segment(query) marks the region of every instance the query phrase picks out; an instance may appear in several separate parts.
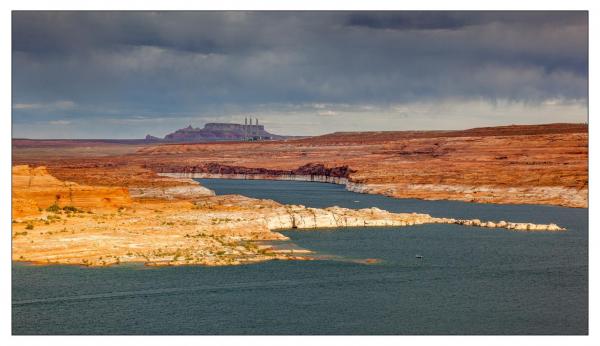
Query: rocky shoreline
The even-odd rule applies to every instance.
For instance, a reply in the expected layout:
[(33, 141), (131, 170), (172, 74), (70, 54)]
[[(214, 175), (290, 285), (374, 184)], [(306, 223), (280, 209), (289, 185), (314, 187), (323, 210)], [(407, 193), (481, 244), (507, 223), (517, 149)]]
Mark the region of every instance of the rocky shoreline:
[(304, 260), (311, 259), (306, 251), (300, 255), (263, 246), (252, 245), (253, 241), (274, 240), (286, 240), (286, 237), (275, 231), (288, 229), (307, 230), (348, 227), (403, 227), (428, 224), (452, 224), (488, 228), (500, 228), (516, 231), (565, 231), (556, 224), (515, 223), (504, 221), (497, 222), (433, 217), (427, 214), (407, 213), (392, 213), (376, 208), (369, 208), (356, 210), (337, 207), (323, 208), (311, 208), (300, 205), (282, 205), (272, 201), (251, 199), (242, 196), (230, 195), (218, 197), (208, 197), (194, 205), (183, 202), (165, 208), (164, 204), (133, 204), (116, 212), (94, 211), (90, 213), (43, 212), (39, 215), (13, 220), (13, 260), (49, 264), (75, 264), (91, 266), (101, 266), (131, 262), (141, 262), (147, 265), (234, 265), (269, 260)]
[(340, 177), (321, 175), (309, 175), (287, 174), (276, 175), (270, 174), (256, 174), (226, 173), (200, 173), (196, 172), (192, 173), (188, 173), (174, 172), (170, 173), (156, 173), (160, 176), (174, 178), (183, 178), (192, 179), (196, 178), (201, 179), (222, 179), (245, 180), (272, 180), (295, 181), (301, 181), (316, 182), (337, 184), (342, 185), (346, 185), (348, 188), (348, 184), (357, 185), (360, 184), (352, 183), (345, 177)]
[[(245, 180), (272, 180), (317, 182), (344, 185), (346, 190), (357, 193), (372, 194), (378, 194), (396, 198), (413, 198), (427, 200), (455, 200), (467, 202), (486, 203), (512, 203), (515, 196), (520, 200), (532, 199), (538, 196), (545, 196), (546, 199), (563, 201), (559, 205), (567, 207), (578, 207), (583, 208), (587, 207), (587, 190), (559, 187), (535, 187), (521, 188), (515, 187), (507, 188), (487, 186), (469, 186), (421, 184), (406, 184), (402, 185), (386, 184), (369, 184), (353, 182), (350, 178), (338, 176), (290, 174), (286, 172), (280, 174), (266, 173), (219, 173), (197, 172), (161, 172), (156, 174), (163, 177), (193, 179), (222, 179)], [(511, 199), (503, 200), (500, 196), (512, 196)], [(455, 195), (451, 198), (447, 198), (450, 193)]]
[(408, 213), (392, 213), (377, 208), (349, 209), (335, 206), (327, 208), (312, 208), (301, 205), (283, 205), (271, 200), (260, 200), (237, 195), (215, 196), (212, 191), (181, 177), (176, 180), (181, 186), (158, 187), (144, 190), (84, 185), (57, 180), (43, 167), (14, 166), (13, 171), (13, 199), (12, 250), (13, 260), (43, 264), (72, 264), (90, 266), (102, 266), (132, 262), (139, 262), (152, 266), (175, 265), (234, 265), (271, 260), (312, 260), (308, 252), (296, 253), (284, 251), (255, 243), (262, 241), (288, 239), (277, 230), (297, 229), (302, 230), (348, 227), (402, 227), (427, 224), (451, 224), (487, 228), (499, 228), (515, 231), (559, 232), (565, 230), (556, 224), (515, 223), (507, 221), (484, 221), (434, 217), (428, 214)]
[(267, 226), (270, 230), (332, 228), (347, 227), (380, 227), (389, 226), (402, 227), (435, 223), (436, 224), (454, 224), (468, 226), (488, 228), (501, 228), (518, 231), (566, 231), (562, 228), (555, 224), (545, 224), (519, 223), (503, 221), (482, 221), (478, 219), (461, 219), (433, 217), (429, 214), (407, 213), (393, 213), (374, 207), (355, 210), (335, 206), (323, 209), (306, 207), (302, 205), (285, 206), (287, 214), (275, 216), (267, 219)]

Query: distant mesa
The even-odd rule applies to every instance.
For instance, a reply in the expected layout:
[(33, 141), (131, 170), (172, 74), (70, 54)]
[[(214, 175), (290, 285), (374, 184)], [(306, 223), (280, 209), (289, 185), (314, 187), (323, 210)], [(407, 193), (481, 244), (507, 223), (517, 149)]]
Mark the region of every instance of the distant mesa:
[(272, 140), (287, 139), (287, 136), (276, 135), (266, 131), (263, 125), (258, 125), (258, 119), (256, 119), (254, 125), (251, 118), (245, 120), (245, 124), (227, 123), (209, 123), (205, 124), (204, 128), (195, 128), (191, 125), (168, 134), (162, 139), (148, 134), (144, 140), (148, 142), (192, 142), (237, 140), (244, 141)]
[(145, 141), (161, 141), (162, 139), (158, 137), (153, 136), (148, 134), (147, 136), (146, 134)]

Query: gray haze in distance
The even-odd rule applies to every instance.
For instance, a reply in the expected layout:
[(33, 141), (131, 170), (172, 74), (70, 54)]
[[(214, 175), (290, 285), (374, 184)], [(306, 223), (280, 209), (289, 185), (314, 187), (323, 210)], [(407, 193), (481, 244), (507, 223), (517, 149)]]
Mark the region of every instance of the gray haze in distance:
[(559, 122), (583, 122), (587, 120), (588, 74), (588, 12), (18, 12), (12, 15), (13, 137), (46, 138), (141, 138), (148, 133), (160, 136), (189, 124), (200, 127), (207, 122), (242, 122), (245, 116), (258, 117), (270, 132), (291, 135), (314, 135), (337, 131), (429, 129), (458, 129), (482, 126)]

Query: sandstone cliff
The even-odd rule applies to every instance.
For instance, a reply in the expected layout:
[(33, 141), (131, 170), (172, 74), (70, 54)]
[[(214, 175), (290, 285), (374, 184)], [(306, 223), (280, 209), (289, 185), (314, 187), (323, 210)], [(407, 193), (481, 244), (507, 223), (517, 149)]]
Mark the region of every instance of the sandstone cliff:
[(13, 219), (21, 216), (40, 213), (42, 209), (45, 209), (55, 204), (60, 207), (76, 205), (82, 207), (99, 208), (120, 207), (131, 203), (130, 197), (126, 188), (81, 185), (71, 182), (61, 181), (50, 175), (45, 167), (32, 168), (24, 165), (12, 167), (12, 187)]

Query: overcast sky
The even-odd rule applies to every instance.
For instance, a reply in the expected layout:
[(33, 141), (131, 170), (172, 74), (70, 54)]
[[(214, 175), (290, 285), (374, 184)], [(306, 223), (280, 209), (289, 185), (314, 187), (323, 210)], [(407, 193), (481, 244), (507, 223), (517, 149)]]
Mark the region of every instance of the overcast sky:
[(482, 126), (560, 122), (583, 122), (587, 120), (588, 74), (588, 16), (585, 12), (137, 12), (12, 12), (13, 137), (46, 138), (141, 138), (148, 133), (161, 137), (188, 124), (201, 128), (205, 122), (243, 122), (245, 116), (257, 117), (272, 133), (293, 135), (314, 135), (337, 131), (430, 129), (458, 129)]

